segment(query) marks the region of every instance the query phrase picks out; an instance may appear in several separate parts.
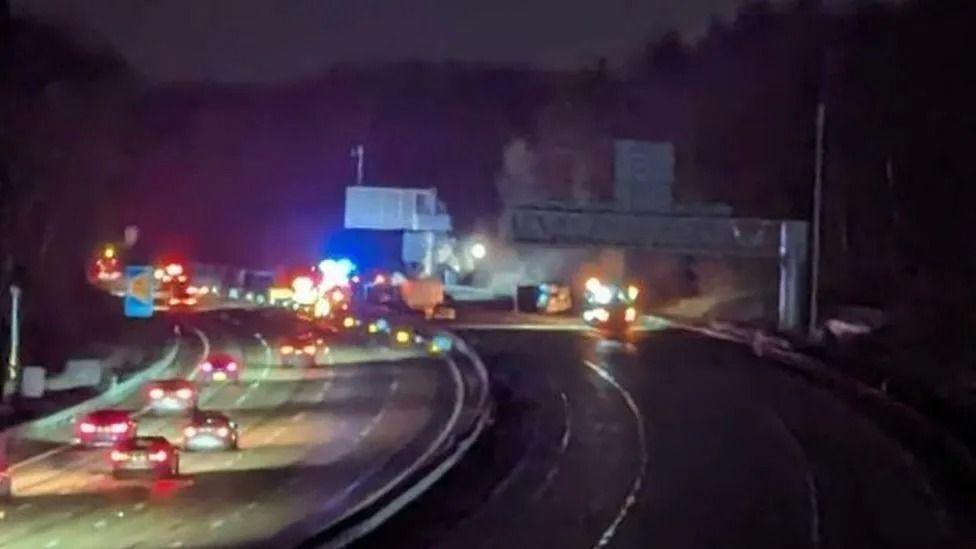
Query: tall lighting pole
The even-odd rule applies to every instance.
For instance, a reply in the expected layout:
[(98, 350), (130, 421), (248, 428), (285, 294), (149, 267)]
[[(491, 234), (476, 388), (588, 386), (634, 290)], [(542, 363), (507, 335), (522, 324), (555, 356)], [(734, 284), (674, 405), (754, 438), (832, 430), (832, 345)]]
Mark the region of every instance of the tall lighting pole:
[(811, 268), (811, 282), (808, 335), (814, 336), (817, 330), (818, 314), (819, 279), (820, 271), (822, 200), (824, 144), (824, 135), (826, 112), (825, 105), (822, 100), (817, 106), (816, 123), (816, 134), (813, 199), (812, 227)]

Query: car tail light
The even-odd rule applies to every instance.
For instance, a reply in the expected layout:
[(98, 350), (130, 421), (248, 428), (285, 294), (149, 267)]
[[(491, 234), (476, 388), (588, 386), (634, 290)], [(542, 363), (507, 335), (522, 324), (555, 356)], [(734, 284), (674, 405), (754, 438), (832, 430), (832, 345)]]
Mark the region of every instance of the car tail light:
[(111, 425), (110, 429), (112, 433), (121, 434), (119, 433), (124, 433), (129, 430), (129, 425), (126, 423), (116, 423)]
[(159, 388), (154, 388), (149, 391), (149, 394), (150, 398), (154, 399), (158, 399), (163, 398), (165, 392), (163, 389)]
[(185, 387), (177, 390), (176, 395), (181, 399), (185, 400), (189, 400), (193, 395), (193, 390)]
[(82, 422), (79, 428), (82, 433), (94, 433), (96, 430), (96, 426), (89, 422)]
[(169, 301), (169, 305), (176, 305), (180, 304), (180, 300), (177, 298), (170, 298)]
[(159, 450), (150, 454), (149, 455), (149, 460), (156, 462), (162, 462), (166, 460), (169, 454), (164, 450)]
[(184, 430), (184, 436), (188, 438), (192, 438), (193, 437), (197, 434), (197, 430), (195, 427), (191, 426), (187, 426)]
[(210, 372), (213, 368), (213, 364), (208, 361), (201, 363), (200, 367), (203, 371)]
[(306, 345), (304, 348), (304, 352), (307, 354), (314, 354), (316, 351), (316, 347), (313, 345)]
[(217, 431), (218, 435), (223, 438), (228, 436), (229, 434), (229, 429), (225, 427), (220, 427)]
[(343, 320), (343, 326), (346, 328), (350, 328), (354, 327), (355, 323), (355, 319), (351, 317), (345, 317)]
[(285, 355), (293, 354), (294, 350), (295, 350), (293, 346), (289, 345), (285, 345), (280, 348), (280, 352)]
[(110, 454), (110, 459), (115, 462), (125, 461), (129, 459), (130, 455), (126, 452), (114, 450)]
[(232, 361), (233, 362), (229, 362), (226, 366), (227, 371), (235, 371), (239, 368), (237, 363)]

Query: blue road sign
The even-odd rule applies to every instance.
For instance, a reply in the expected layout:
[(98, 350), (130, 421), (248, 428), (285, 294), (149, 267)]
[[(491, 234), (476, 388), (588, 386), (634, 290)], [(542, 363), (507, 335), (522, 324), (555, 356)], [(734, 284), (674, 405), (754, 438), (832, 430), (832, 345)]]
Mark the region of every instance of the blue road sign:
[(125, 266), (126, 292), (124, 298), (124, 307), (125, 317), (147, 318), (152, 316), (154, 311), (153, 294), (154, 279), (152, 266)]

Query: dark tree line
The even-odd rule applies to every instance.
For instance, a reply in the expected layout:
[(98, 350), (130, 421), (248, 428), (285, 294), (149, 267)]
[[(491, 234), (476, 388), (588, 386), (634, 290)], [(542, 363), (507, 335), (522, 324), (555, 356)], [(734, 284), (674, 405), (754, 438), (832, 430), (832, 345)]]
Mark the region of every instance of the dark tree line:
[(115, 55), (83, 49), (59, 28), (9, 18), (4, 11), (0, 33), (0, 277), (4, 362), (6, 357), (9, 316), (9, 287), (13, 282), (24, 289), (22, 361), (28, 364), (58, 364), (66, 349), (89, 336), (96, 327), (91, 320), (105, 310), (91, 305), (100, 298), (86, 291), (84, 265), (100, 240), (119, 238), (112, 198), (125, 183), (128, 164), (125, 143), (133, 88), (128, 69)]
[(970, 24), (976, 19), (976, 3), (960, 0), (922, 0), (897, 4), (867, 4), (853, 11), (832, 12), (809, 0), (784, 9), (759, 2), (742, 8), (733, 24), (715, 24), (702, 42), (689, 47), (670, 35), (648, 48), (638, 78), (648, 86), (672, 86), (669, 100), (687, 115), (674, 133), (680, 153), (679, 179), (683, 192), (732, 204), (739, 215), (811, 217), (815, 108), (823, 100), (827, 113), (824, 230), (825, 298), (827, 302), (881, 306), (892, 312), (900, 325), (926, 339), (936, 338), (954, 348), (967, 347), (976, 323), (976, 294), (973, 289), (976, 218), (969, 212), (976, 197), (973, 156), (976, 144), (976, 76), (971, 59), (976, 43)]

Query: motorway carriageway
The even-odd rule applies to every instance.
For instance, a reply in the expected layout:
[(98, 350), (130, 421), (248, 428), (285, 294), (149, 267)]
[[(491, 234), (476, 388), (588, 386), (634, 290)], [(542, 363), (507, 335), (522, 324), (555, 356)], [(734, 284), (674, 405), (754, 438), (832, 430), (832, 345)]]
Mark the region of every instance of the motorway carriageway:
[(967, 520), (948, 511), (923, 469), (900, 444), (834, 394), (812, 386), (771, 361), (755, 357), (747, 347), (683, 331), (660, 329), (639, 334), (631, 345), (612, 344), (571, 326), (488, 326), (459, 333), (473, 344), (489, 370), (496, 407), (496, 422), (461, 462), (427, 493), (357, 545), (357, 549), (441, 547), (470, 549), (523, 547), (542, 548), (799, 548), (964, 547), (959, 526)]
[[(244, 355), (243, 383), (211, 385), (201, 390), (201, 408), (224, 411), (241, 425), (240, 452), (181, 453), (181, 479), (169, 481), (118, 481), (111, 478), (107, 449), (83, 450), (66, 446), (72, 435), (70, 426), (53, 427), (47, 435), (50, 449), (14, 465), (14, 499), (0, 508), (0, 548), (60, 548), (261, 546), (272, 537), (283, 546), (296, 545), (310, 530), (329, 523), (395, 478), (413, 455), (420, 456), (441, 436), (455, 411), (458, 379), (452, 363), (402, 352), (347, 346), (336, 350), (333, 365), (307, 369), (281, 366), (272, 348), (274, 336), (295, 329), (293, 323), (266, 313), (223, 312), (198, 315), (185, 332), (171, 374), (190, 375), (208, 349)], [(141, 415), (138, 431), (141, 435), (162, 435), (177, 441), (186, 417)], [(138, 410), (145, 405), (141, 391), (118, 408)]]

